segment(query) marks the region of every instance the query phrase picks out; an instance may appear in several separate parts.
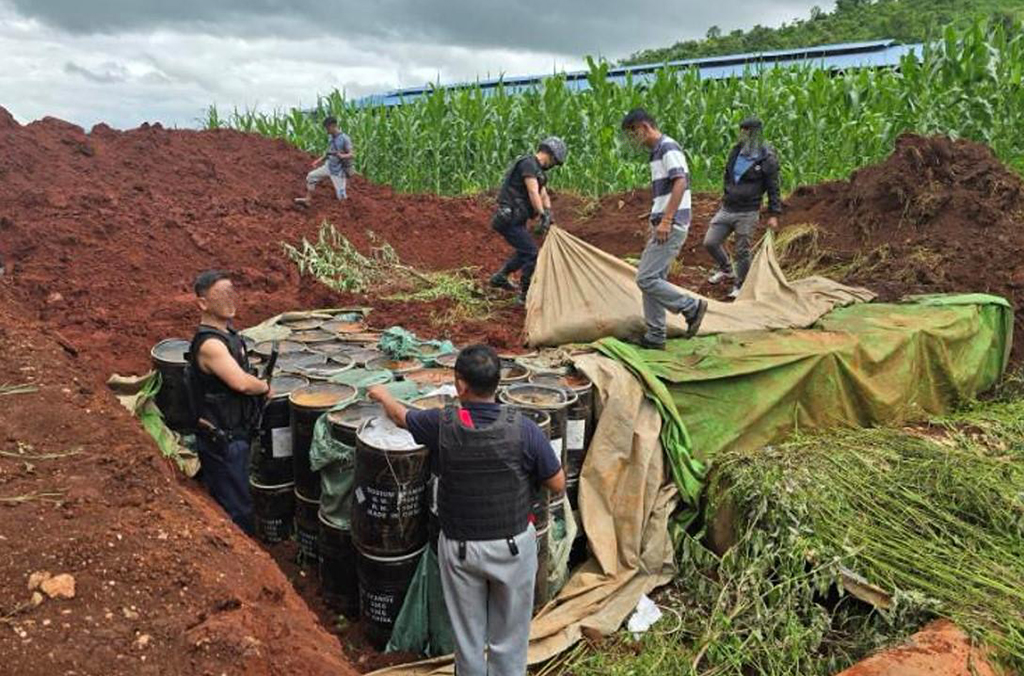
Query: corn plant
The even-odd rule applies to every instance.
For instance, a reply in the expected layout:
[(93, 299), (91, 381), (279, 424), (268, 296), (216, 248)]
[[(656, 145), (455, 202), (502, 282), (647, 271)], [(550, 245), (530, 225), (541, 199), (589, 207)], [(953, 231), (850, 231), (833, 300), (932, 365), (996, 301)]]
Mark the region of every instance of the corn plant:
[(654, 114), (664, 131), (678, 140), (688, 153), (695, 189), (717, 191), (739, 120), (752, 113), (763, 117), (767, 137), (781, 155), (783, 188), (843, 177), (856, 168), (886, 157), (901, 132), (943, 133), (988, 143), (1005, 163), (1024, 170), (1024, 136), (1018, 134), (1024, 114), (1024, 37), (1020, 28), (978, 23), (963, 31), (946, 30), (941, 40), (927, 45), (921, 58), (907, 56), (897, 69), (861, 69), (838, 73), (805, 67), (779, 67), (719, 80), (703, 80), (696, 69), (661, 69), (651, 77), (608, 81), (608, 63), (589, 60), (588, 90), (576, 92), (558, 75), (521, 94), (499, 86), (486, 90), (476, 86), (456, 89), (433, 88), (421, 97), (393, 108), (359, 106), (337, 91), (319, 98), (314, 109), (269, 113), (236, 110), (224, 118), (211, 106), (204, 124), (210, 128), (227, 127), (287, 139), (304, 150), (321, 153), (327, 143), (320, 121), (333, 114), (355, 142), (357, 170), (373, 180), (404, 190), (458, 195), (496, 188), (508, 164), (518, 155), (532, 150), (540, 139), (549, 134), (561, 135), (571, 149), (566, 165), (551, 173), (552, 187), (592, 196), (631, 189), (647, 183), (646, 157), (626, 151), (618, 126), (624, 112), (642, 105)]

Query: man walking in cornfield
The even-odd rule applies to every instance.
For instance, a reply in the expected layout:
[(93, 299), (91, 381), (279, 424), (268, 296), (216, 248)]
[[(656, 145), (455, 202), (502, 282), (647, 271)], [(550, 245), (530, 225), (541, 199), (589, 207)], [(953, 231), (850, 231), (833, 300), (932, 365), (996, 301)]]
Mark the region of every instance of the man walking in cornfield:
[[(724, 192), (721, 206), (712, 220), (703, 244), (718, 265), (718, 270), (707, 279), (712, 285), (731, 280), (733, 285), (728, 297), (736, 299), (750, 268), (752, 240), (758, 223), (763, 196), (767, 193), (770, 216), (767, 225), (774, 230), (778, 225), (778, 215), (782, 212), (779, 188), (779, 163), (774, 149), (764, 142), (761, 119), (750, 117), (740, 123), (740, 139), (733, 148), (728, 158), (724, 176)], [(730, 233), (735, 233), (735, 269), (723, 245)]]
[(313, 169), (306, 175), (307, 193), (305, 197), (296, 198), (295, 202), (302, 205), (307, 206), (311, 203), (313, 193), (317, 184), (325, 178), (329, 178), (334, 188), (338, 201), (347, 199), (346, 185), (347, 179), (353, 174), (352, 161), (354, 154), (351, 138), (340, 130), (335, 117), (326, 117), (323, 124), (328, 134), (329, 143), (327, 152), (312, 163)]
[(497, 232), (515, 249), (515, 253), (509, 258), (501, 269), (491, 277), (490, 283), (492, 287), (516, 290), (515, 284), (507, 277), (517, 271), (521, 271), (519, 289), (519, 302), (524, 304), (537, 260), (538, 246), (526, 227), (529, 219), (538, 218), (535, 234), (544, 235), (554, 221), (550, 199), (546, 187), (547, 179), (545, 171), (564, 163), (567, 153), (567, 146), (560, 138), (553, 136), (542, 140), (535, 153), (517, 158), (507, 172), (498, 196), (498, 207), (490, 226)]
[(640, 346), (650, 349), (664, 349), (667, 336), (666, 311), (681, 314), (687, 322), (686, 338), (696, 335), (707, 309), (706, 301), (681, 292), (667, 281), (668, 274), (687, 237), (691, 219), (691, 205), (690, 178), (686, 157), (677, 142), (661, 132), (652, 116), (644, 109), (638, 108), (629, 112), (624, 118), (621, 126), (631, 142), (650, 151), (649, 162), (652, 180), (652, 203), (648, 241), (637, 268), (636, 282), (642, 293), (646, 331), (639, 341)]

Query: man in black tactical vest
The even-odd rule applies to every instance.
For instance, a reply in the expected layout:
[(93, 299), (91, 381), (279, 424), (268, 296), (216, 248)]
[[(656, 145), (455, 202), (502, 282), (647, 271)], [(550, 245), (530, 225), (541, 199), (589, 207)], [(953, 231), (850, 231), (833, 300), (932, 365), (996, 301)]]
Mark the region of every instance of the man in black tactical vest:
[(212, 496), (225, 510), (235, 523), (248, 533), (253, 532), (253, 508), (249, 482), (250, 444), (257, 430), (263, 397), (269, 394), (269, 383), (254, 377), (242, 338), (230, 325), (236, 311), (236, 294), (227, 273), (215, 270), (202, 272), (195, 280), (194, 287), (202, 317), (189, 349), (186, 379), (190, 401), (197, 424), (197, 442), (202, 478)]
[(498, 208), (490, 225), (515, 249), (515, 253), (509, 258), (501, 269), (490, 278), (490, 285), (514, 291), (517, 287), (507, 277), (520, 269), (519, 302), (524, 304), (536, 264), (538, 248), (536, 243), (526, 228), (527, 221), (532, 218), (538, 218), (535, 234), (544, 235), (554, 221), (550, 198), (546, 188), (547, 178), (544, 171), (564, 163), (568, 148), (560, 138), (552, 136), (543, 140), (535, 153), (519, 157), (508, 170), (497, 198)]
[(432, 470), (439, 478), (438, 498), (441, 527), (438, 550), (442, 586), (456, 644), (455, 663), (459, 676), (522, 676), (525, 672), (537, 563), (536, 533), (531, 521), (531, 492), (542, 485), (555, 493), (564, 490), (565, 478), (558, 458), (540, 427), (517, 411), (494, 403), (500, 377), (500, 360), (492, 348), (481, 344), (462, 349), (455, 364), (455, 384), (462, 407), (416, 411), (408, 410), (381, 387), (370, 388), (368, 396), (382, 403), (389, 417), (430, 450)]

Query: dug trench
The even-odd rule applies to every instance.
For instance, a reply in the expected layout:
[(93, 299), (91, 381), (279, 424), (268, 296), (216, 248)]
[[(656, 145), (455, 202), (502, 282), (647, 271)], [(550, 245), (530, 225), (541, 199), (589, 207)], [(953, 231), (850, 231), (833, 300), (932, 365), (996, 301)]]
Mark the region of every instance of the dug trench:
[[(503, 300), (486, 321), (438, 325), (446, 301), (414, 304), (365, 295), (335, 293), (298, 272), (281, 247), (313, 236), (326, 219), (361, 249), (372, 244), (367, 230), (392, 245), (403, 261), (426, 271), (473, 265), (481, 282), (509, 251), (488, 226), (492, 203), (488, 197), (447, 198), (400, 194), (355, 177), (346, 203), (335, 203), (323, 189), (310, 211), (294, 209), (290, 199), (301, 190), (309, 156), (282, 142), (233, 132), (170, 131), (154, 125), (120, 133), (101, 125), (88, 132), (51, 118), (22, 127), (0, 113), (0, 384), (27, 384), (36, 390), (0, 395), (0, 649), (11, 673), (345, 674), (386, 664), (361, 642), (357, 626), (334, 632), (334, 618), (317, 595), (315, 583), (298, 570), (288, 544), (268, 552), (240, 534), (196, 485), (176, 474), (128, 412), (120, 407), (103, 384), (112, 373), (141, 373), (149, 369), (149, 347), (165, 337), (190, 335), (197, 317), (189, 282), (197, 271), (217, 266), (234, 272), (243, 302), (240, 326), (255, 323), (282, 310), (371, 305), (370, 323), (381, 329), (397, 323), (422, 335), (519, 349), (522, 311)], [(858, 279), (861, 283), (886, 282), (884, 293), (897, 296), (901, 283), (915, 291), (1002, 291), (1014, 299), (1014, 276), (985, 264), (986, 246), (1020, 253), (1019, 219), (1013, 199), (1002, 208), (1009, 215), (990, 239), (948, 226), (934, 242), (946, 251), (956, 237), (968, 272), (925, 279)], [(634, 256), (643, 248), (649, 193), (642, 190), (595, 200), (556, 194), (554, 207), (561, 226), (615, 255)], [(863, 241), (843, 234), (871, 197), (845, 203), (838, 196), (848, 183), (796, 191), (784, 224), (815, 223), (826, 243), (831, 232), (849, 252), (878, 249), (883, 235), (891, 249), (928, 246), (927, 222), (914, 224), (920, 236), (904, 245), (883, 222), (873, 226)], [(699, 244), (718, 203), (712, 194), (695, 198), (695, 221), (674, 281), (706, 293), (726, 292), (703, 284), (711, 263)], [(75, 597), (34, 602), (27, 580), (38, 570), (75, 577)], [(999, 184), (1020, 191), (1017, 178), (995, 164)], [(950, 144), (953, 153), (988, 151), (961, 144)]]

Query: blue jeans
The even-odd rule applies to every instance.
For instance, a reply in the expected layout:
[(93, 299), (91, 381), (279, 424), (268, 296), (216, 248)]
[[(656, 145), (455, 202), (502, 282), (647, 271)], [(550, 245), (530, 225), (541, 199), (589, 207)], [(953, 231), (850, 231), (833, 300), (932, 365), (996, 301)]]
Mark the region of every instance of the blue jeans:
[(240, 528), (251, 535), (254, 531), (253, 516), (253, 505), (249, 481), (250, 443), (245, 440), (237, 440), (224, 444), (207, 438), (202, 435), (197, 435), (197, 449), (201, 464), (202, 472), (201, 477), (210, 494)]
[(527, 218), (508, 219), (503, 216), (501, 208), (492, 221), (492, 228), (500, 234), (515, 249), (515, 253), (509, 258), (498, 273), (505, 275), (521, 270), (520, 289), (524, 295), (529, 288), (536, 265), (538, 250), (537, 244), (527, 229)]
[(660, 243), (655, 240), (653, 226), (650, 231), (649, 239), (637, 268), (636, 281), (642, 293), (644, 315), (647, 328), (646, 339), (656, 343), (664, 343), (666, 339), (666, 311), (681, 314), (688, 318), (692, 317), (697, 308), (696, 298), (680, 292), (667, 281), (669, 271), (688, 235), (688, 229), (675, 226), (672, 230), (667, 241)]

